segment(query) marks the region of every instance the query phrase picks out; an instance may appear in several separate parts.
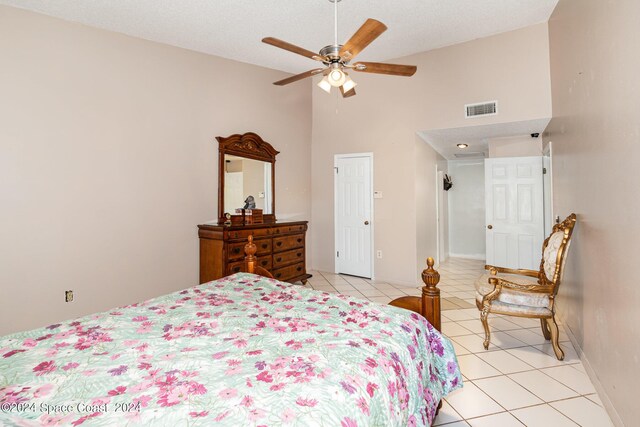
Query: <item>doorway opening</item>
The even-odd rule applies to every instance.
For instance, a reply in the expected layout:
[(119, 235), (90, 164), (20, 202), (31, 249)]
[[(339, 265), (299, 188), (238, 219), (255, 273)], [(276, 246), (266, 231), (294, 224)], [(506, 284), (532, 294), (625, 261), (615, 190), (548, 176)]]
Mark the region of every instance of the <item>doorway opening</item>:
[[(437, 188), (435, 199), (437, 238), (437, 258), (440, 262), (449, 257), (487, 260), (506, 267), (521, 268), (539, 263), (541, 240), (547, 232), (551, 207), (551, 150), (543, 145), (541, 135), (551, 119), (543, 118), (530, 120), (424, 131), (418, 133), (439, 155), (436, 176)], [(504, 254), (506, 250), (515, 261), (510, 266), (493, 260), (496, 240), (504, 246), (500, 251)], [(453, 186), (447, 191), (442, 192), (443, 178), (445, 174), (451, 178)], [(487, 171), (497, 159), (503, 167), (494, 168), (489, 175)], [(503, 221), (493, 216), (495, 212), (509, 216)], [(501, 183), (499, 174), (513, 169)], [(506, 224), (514, 227), (508, 232), (500, 229)], [(525, 230), (526, 227), (535, 228), (535, 232)], [(523, 249), (519, 255), (518, 247)]]

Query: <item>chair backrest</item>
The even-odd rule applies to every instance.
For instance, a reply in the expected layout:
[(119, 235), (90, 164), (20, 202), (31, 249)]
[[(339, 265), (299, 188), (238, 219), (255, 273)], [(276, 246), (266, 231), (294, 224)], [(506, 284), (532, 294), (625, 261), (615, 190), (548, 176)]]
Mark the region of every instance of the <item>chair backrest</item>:
[(540, 284), (553, 285), (553, 295), (557, 293), (559, 285), (561, 281), (573, 230), (577, 220), (576, 215), (572, 213), (563, 222), (554, 225), (551, 235), (544, 241), (539, 276), (539, 280)]

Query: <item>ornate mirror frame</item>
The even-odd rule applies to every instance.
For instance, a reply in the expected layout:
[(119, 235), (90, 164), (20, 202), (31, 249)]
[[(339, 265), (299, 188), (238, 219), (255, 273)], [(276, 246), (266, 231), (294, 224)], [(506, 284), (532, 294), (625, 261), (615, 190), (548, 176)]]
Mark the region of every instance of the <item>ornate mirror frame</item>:
[(219, 144), (218, 152), (219, 154), (219, 163), (218, 167), (219, 171), (218, 202), (218, 221), (220, 225), (226, 221), (224, 207), (225, 169), (225, 154), (271, 163), (271, 214), (264, 214), (264, 222), (275, 222), (275, 167), (276, 155), (280, 153), (274, 149), (272, 145), (265, 141), (258, 135), (252, 132), (241, 134), (235, 134), (228, 137), (215, 137)]

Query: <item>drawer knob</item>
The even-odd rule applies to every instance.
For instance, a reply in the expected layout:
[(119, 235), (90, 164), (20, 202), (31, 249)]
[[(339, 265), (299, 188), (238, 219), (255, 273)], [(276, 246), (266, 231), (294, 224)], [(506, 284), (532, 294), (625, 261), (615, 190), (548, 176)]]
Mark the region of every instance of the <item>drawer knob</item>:
[(261, 245), (262, 249), (265, 249), (269, 246), (267, 244), (263, 244)]
[(281, 246), (282, 244), (282, 242), (277, 242), (277, 246)]
[(275, 277), (278, 278), (280, 278), (282, 274), (280, 273), (276, 273)]
[(303, 242), (302, 241), (302, 238), (298, 238), (297, 241), (299, 243)]
[(240, 271), (240, 267), (238, 266), (237, 266), (233, 268), (233, 271), (236, 273)]
[(302, 269), (301, 265), (300, 267), (299, 265), (296, 270), (299, 271), (303, 270)]
[(241, 248), (237, 247), (233, 249), (233, 253), (235, 254), (239, 254), (240, 253), (240, 249)]
[(277, 262), (281, 262), (282, 258), (280, 257), (279, 256), (276, 260)]
[(296, 255), (297, 257), (301, 257), (302, 255), (299, 251)]
[(268, 261), (267, 260), (263, 260), (262, 262), (261, 260), (261, 265), (263, 266), (267, 265)]

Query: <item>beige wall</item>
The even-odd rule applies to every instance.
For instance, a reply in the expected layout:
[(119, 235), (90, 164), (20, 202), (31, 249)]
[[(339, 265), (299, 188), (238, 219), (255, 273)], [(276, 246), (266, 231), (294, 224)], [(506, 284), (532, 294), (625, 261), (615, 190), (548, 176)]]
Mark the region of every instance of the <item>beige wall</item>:
[(432, 257), (437, 260), (437, 212), (435, 203), (436, 197), (436, 181), (437, 177), (436, 168), (439, 162), (445, 159), (420, 137), (416, 135), (415, 140), (415, 159), (414, 157), (416, 175), (415, 184), (415, 193), (416, 229), (415, 235), (416, 243), (416, 280), (421, 283), (421, 272), (426, 266), (426, 257)]
[(488, 141), (489, 151), (489, 157), (514, 157), (537, 156), (542, 156), (542, 138), (533, 138), (529, 135), (521, 135), (523, 136), (493, 138)]
[(636, 257), (640, 251), (640, 199), (637, 194), (640, 177), (640, 96), (638, 26), (640, 19), (640, 2), (634, 0), (605, 2), (597, 0), (561, 0), (550, 21), (551, 72), (553, 95), (553, 118), (544, 139), (553, 141), (554, 213), (563, 217), (572, 212), (578, 213), (578, 222), (567, 264), (558, 306), (582, 353), (591, 376), (617, 425), (637, 426), (640, 410), (634, 390), (640, 378), (640, 292)]
[[(78, 25), (12, 8), (0, 7), (0, 242), (0, 335), (134, 302), (199, 283), (197, 224), (217, 217), (217, 144), (213, 137), (248, 131), (257, 132), (279, 150), (276, 181), (278, 217), (310, 218), (310, 152), (311, 110), (310, 85), (302, 83), (283, 89), (270, 84), (284, 77), (283, 73)], [(63, 303), (63, 296), (66, 289), (75, 290), (76, 302)]]
[[(345, 100), (313, 88), (312, 194), (313, 202), (311, 232), (313, 238), (312, 267), (331, 272), (334, 268), (333, 189), (333, 156), (340, 153), (374, 152), (374, 190), (383, 191), (384, 198), (374, 200), (375, 224), (374, 249), (383, 250), (383, 259), (375, 259), (375, 278), (402, 283), (416, 283), (416, 272), (422, 270), (425, 256), (435, 256), (435, 233), (428, 234), (418, 247), (416, 232), (418, 214), (425, 221), (431, 221), (431, 215), (435, 215), (435, 194), (430, 204), (420, 204), (425, 212), (416, 212), (416, 185), (431, 185), (416, 180), (435, 175), (435, 153), (429, 148), (416, 145), (416, 131), (526, 120), (551, 116), (551, 103), (548, 56), (548, 33), (546, 23), (523, 29), (399, 59), (395, 62), (419, 65), (417, 73), (409, 78), (353, 73), (358, 96)], [(500, 115), (473, 119), (464, 119), (464, 104), (497, 99), (500, 104)]]

